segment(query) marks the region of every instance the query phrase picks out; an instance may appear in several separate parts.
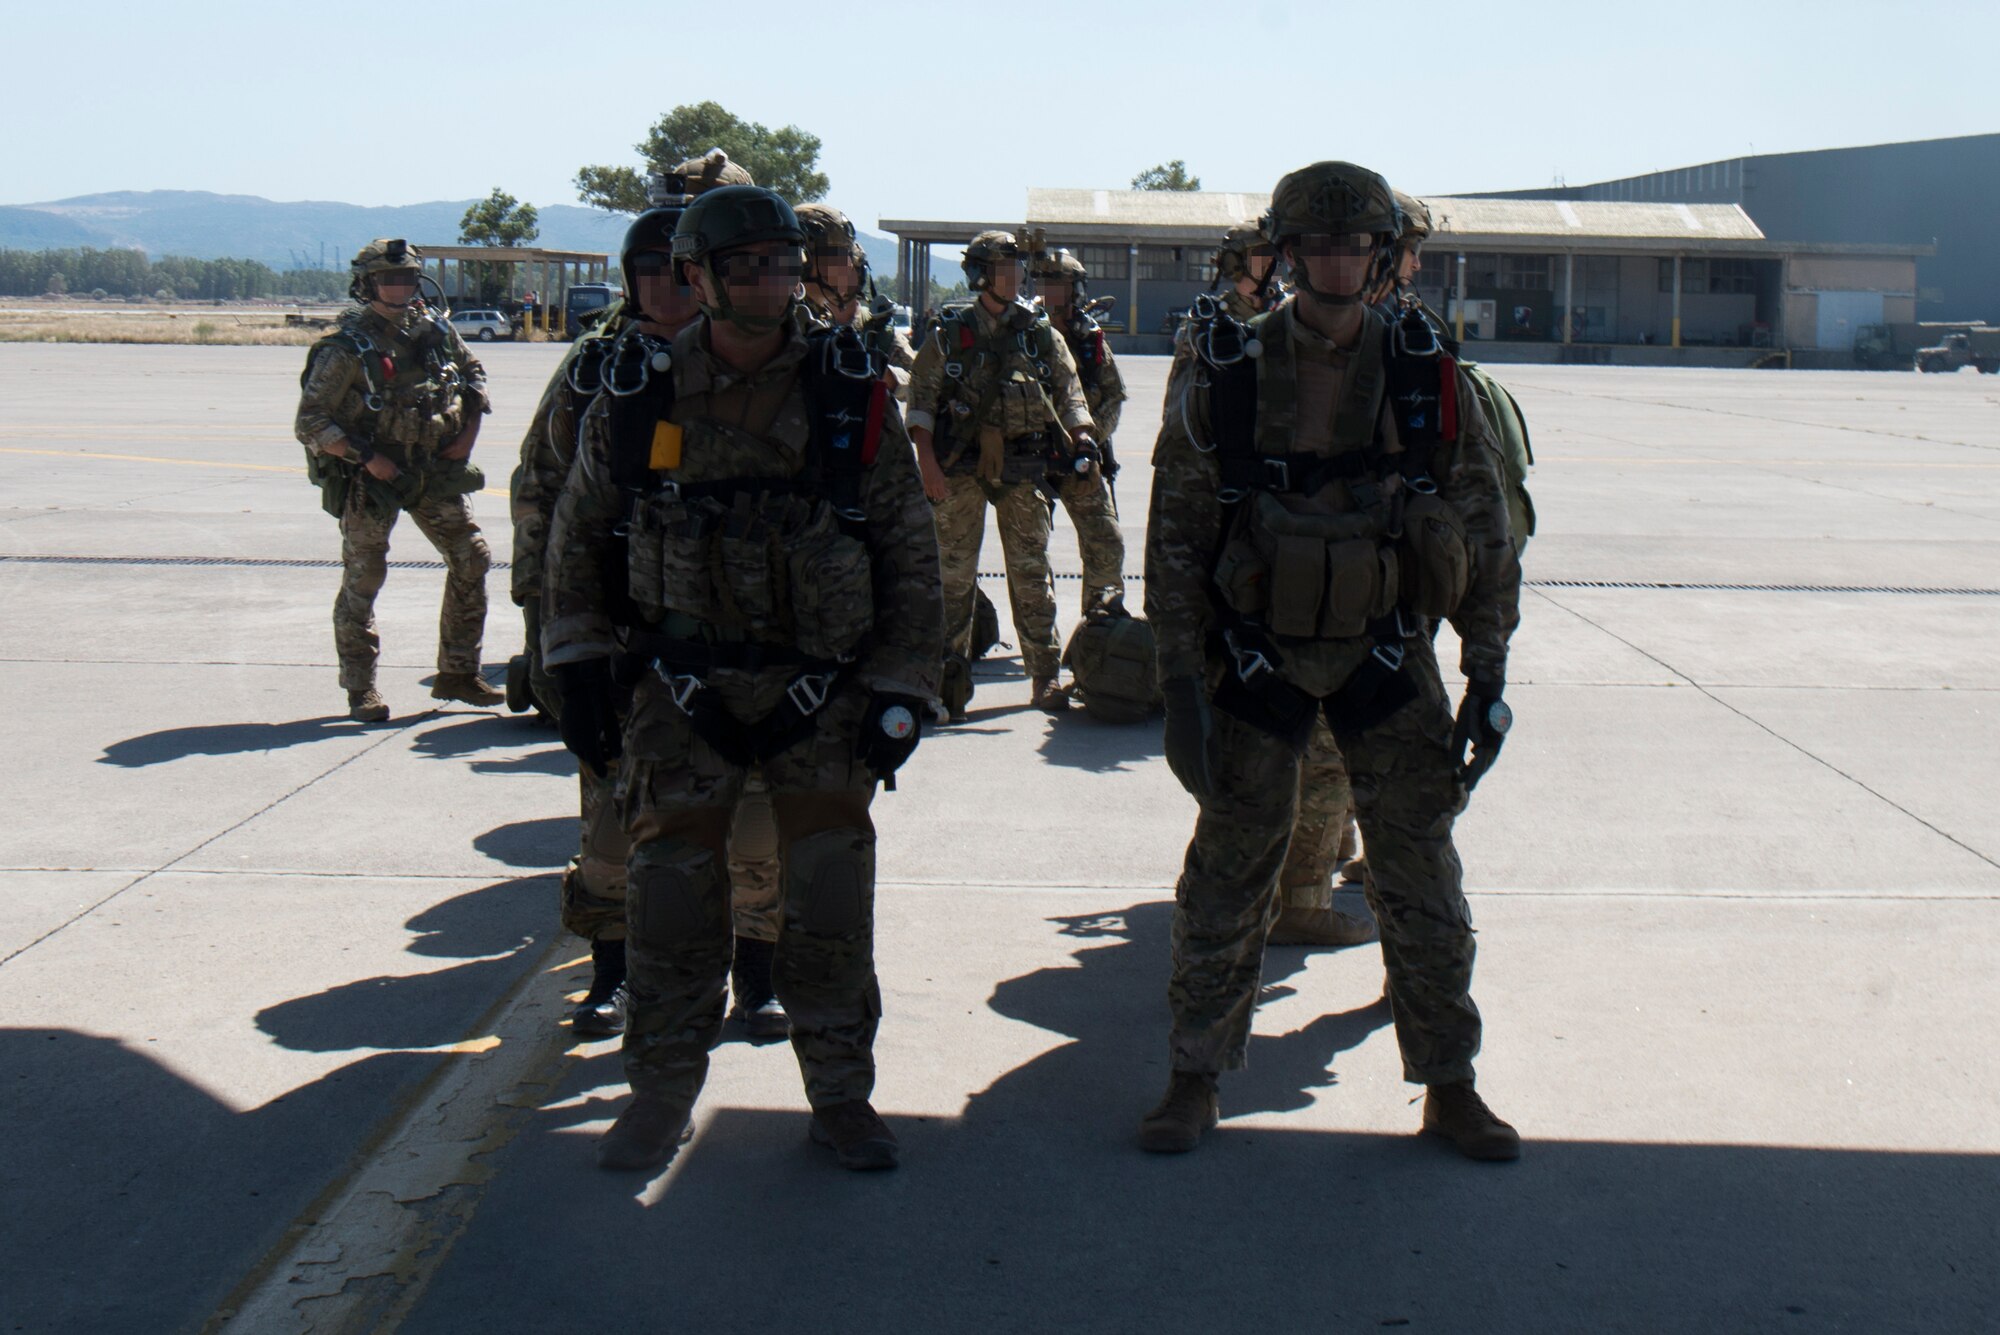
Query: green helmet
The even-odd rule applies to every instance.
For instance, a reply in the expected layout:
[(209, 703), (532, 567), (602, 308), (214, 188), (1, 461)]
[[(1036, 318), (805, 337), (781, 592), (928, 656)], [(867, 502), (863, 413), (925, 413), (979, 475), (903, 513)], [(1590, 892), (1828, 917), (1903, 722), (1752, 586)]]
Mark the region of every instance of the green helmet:
[(356, 300), (367, 301), (372, 293), (371, 280), (378, 274), (399, 271), (421, 272), (422, 256), (420, 250), (401, 238), (379, 238), (370, 242), (357, 253), (350, 265), (351, 274), (350, 295)]
[(962, 265), (970, 289), (975, 292), (985, 291), (991, 284), (991, 267), (997, 262), (1017, 262), (1024, 257), (1024, 252), (1012, 233), (998, 230), (988, 230), (975, 235), (965, 249)]
[(1398, 190), (1393, 192), (1395, 200), (1404, 217), (1404, 223), (1400, 238), (1403, 243), (1422, 244), (1432, 233), (1432, 218), (1427, 206), (1422, 200)]
[(1401, 214), (1389, 185), (1379, 174), (1351, 163), (1327, 161), (1296, 170), (1282, 178), (1273, 192), (1271, 206), (1263, 219), (1263, 234), (1276, 247), (1303, 235), (1373, 233), (1391, 242), (1402, 228)]
[(1069, 282), (1080, 287), (1088, 280), (1088, 272), (1076, 254), (1066, 248), (1036, 252), (1030, 266), (1033, 276), (1039, 281)]
[(667, 169), (667, 176), (682, 178), (686, 196), (694, 197), (722, 187), (736, 185), (747, 186), (755, 184), (753, 177), (746, 169), (730, 160), (725, 152), (719, 148), (713, 148), (703, 156), (689, 159)]
[(726, 286), (715, 274), (714, 260), (731, 252), (762, 243), (777, 242), (802, 250), (807, 236), (792, 208), (773, 191), (750, 185), (727, 185), (702, 193), (683, 212), (672, 236), (672, 255), (675, 261), (693, 263), (706, 272), (721, 304), (703, 309), (712, 319), (730, 320), (762, 333), (782, 322), (782, 317), (770, 323), (735, 310)]
[(1249, 272), (1248, 261), (1252, 254), (1260, 251), (1267, 255), (1271, 253), (1271, 244), (1264, 238), (1260, 223), (1255, 221), (1243, 221), (1228, 229), (1212, 257), (1220, 281), (1232, 283), (1244, 277), (1255, 277)]

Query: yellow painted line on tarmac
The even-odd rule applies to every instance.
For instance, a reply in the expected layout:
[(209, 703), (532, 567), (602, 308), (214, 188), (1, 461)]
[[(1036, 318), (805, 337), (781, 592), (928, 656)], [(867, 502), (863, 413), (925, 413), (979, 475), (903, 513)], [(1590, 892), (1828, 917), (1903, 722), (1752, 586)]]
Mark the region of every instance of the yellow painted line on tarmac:
[[(225, 461), (160, 457), (91, 451), (46, 449), (0, 446), (0, 454), (65, 458), (84, 458), (114, 461), (244, 471), (258, 471), (302, 474), (306, 470), (301, 466), (229, 462)], [(506, 498), (511, 494), (505, 489), (485, 488), (478, 494)]]
[(1669, 458), (1634, 456), (1576, 456), (1543, 454), (1536, 461), (1536, 468), (1569, 463), (1654, 466), (1692, 466), (1761, 467), (1794, 466), (1825, 468), (1927, 469), (2000, 469), (2000, 462), (1945, 462), (1897, 460), (1773, 459)]

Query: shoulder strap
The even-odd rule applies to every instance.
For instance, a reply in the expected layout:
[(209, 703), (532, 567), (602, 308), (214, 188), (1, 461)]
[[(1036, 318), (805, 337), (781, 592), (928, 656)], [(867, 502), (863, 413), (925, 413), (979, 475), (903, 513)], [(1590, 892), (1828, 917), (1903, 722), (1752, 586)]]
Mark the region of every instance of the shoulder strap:
[(665, 369), (656, 371), (649, 365), (644, 367), (644, 381), (628, 390), (621, 384), (608, 379), (598, 397), (606, 400), (611, 454), (611, 477), (622, 492), (631, 495), (653, 490), (658, 482), (653, 460), (653, 447), (659, 426), (670, 421), (675, 399), (675, 377), (670, 363)]
[(859, 525), (864, 519), (861, 497), (863, 470), (875, 462), (887, 408), (889, 381), (881, 365), (858, 331), (847, 326), (819, 331), (809, 337), (803, 377), (809, 412), (809, 437), (806, 468), (844, 524)]

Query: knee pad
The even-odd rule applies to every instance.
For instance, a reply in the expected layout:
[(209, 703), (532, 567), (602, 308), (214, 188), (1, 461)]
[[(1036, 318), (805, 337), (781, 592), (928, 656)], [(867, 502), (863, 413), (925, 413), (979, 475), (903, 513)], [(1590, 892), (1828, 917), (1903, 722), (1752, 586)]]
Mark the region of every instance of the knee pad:
[(746, 788), (737, 807), (731, 833), (731, 853), (733, 861), (762, 862), (775, 860), (779, 854), (778, 833), (768, 791), (752, 791)]
[(845, 937), (864, 930), (870, 921), (874, 872), (873, 850), (856, 831), (835, 829), (808, 836), (790, 845), (785, 862), (787, 913), (801, 929), (812, 936)]
[(655, 950), (684, 949), (699, 942), (726, 941), (728, 934), (725, 924), (727, 895), (713, 857), (706, 850), (684, 848), (658, 860), (645, 851), (635, 854), (627, 884), (629, 934), (637, 941)]

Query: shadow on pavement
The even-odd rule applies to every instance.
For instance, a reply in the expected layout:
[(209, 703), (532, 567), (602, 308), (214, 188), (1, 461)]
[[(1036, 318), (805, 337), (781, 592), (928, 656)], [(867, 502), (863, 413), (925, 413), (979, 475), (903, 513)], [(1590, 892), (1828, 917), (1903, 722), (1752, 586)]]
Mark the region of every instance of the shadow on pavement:
[[(519, 716), (480, 714), (424, 730), (413, 737), (412, 749), (422, 756), (443, 760), (467, 758), (489, 750), (519, 748), (525, 739)], [(528, 752), (491, 759), (471, 759), (468, 767), (476, 774), (507, 775), (528, 774), (575, 775), (576, 760), (559, 744)]]
[[(1070, 966), (1037, 970), (997, 985), (993, 1010), (1071, 1038), (971, 1094), (960, 1117), (895, 1117), (905, 1167), (879, 1177), (844, 1174), (806, 1138), (806, 1112), (702, 1106), (697, 1137), (658, 1186), (593, 1170), (590, 1137), (570, 1129), (614, 1113), (622, 1096), (615, 1050), (579, 1062), (557, 1099), (506, 1152), (485, 1202), (402, 1332), (608, 1327), (635, 1310), (685, 1330), (1240, 1331), (1401, 1328), (1460, 1331), (1633, 1330), (1991, 1330), (2000, 1281), (1993, 1265), (2000, 1156), (1741, 1146), (1532, 1140), (1519, 1165), (1474, 1165), (1419, 1137), (1220, 1127), (1189, 1157), (1148, 1157), (1132, 1143), (1137, 1120), (1165, 1083), (1163, 995), (1171, 905), (1161, 902), (1054, 920), (1080, 943)], [(1374, 1004), (1255, 1041), (1251, 1069), (1224, 1083), (1224, 1116), (1296, 1106), (1337, 1077), (1339, 1056), (1389, 1020)], [(555, 1253), (566, 1256), (564, 1285), (494, 1284), (493, 1276), (534, 1273)]]
[[(144, 1046), (62, 1029), (0, 1029), (0, 1125), (6, 1129), (0, 1160), (0, 1330), (162, 1331), (195, 1329), (361, 1148), (383, 1119), (447, 1059), (441, 1052), (372, 1051), (258, 1107), (234, 1108), (156, 1060)], [(266, 1008), (257, 1025), (287, 1049), (310, 1052), (436, 1047), (463, 1041), (476, 1021), (514, 984), (554, 920), (555, 878), (544, 876), (505, 881), (443, 901), (408, 919), (413, 955), (471, 961), (420, 977), (363, 980)]]
[(1089, 718), (1079, 704), (1057, 717), (1057, 726), (1047, 730), (1038, 751), (1045, 763), (1097, 773), (1109, 773), (1129, 769), (1134, 762), (1140, 762), (1164, 755), (1163, 728), (1158, 717), (1132, 724), (1105, 724)]
[(577, 850), (579, 835), (579, 817), (573, 814), (567, 816), (531, 819), (502, 825), (479, 835), (473, 841), (474, 849), (508, 866), (528, 868), (556, 868), (564, 866)]
[(272, 751), (325, 740), (357, 736), (371, 731), (371, 725), (356, 723), (341, 715), (276, 723), (258, 722), (206, 725), (169, 729), (122, 740), (106, 746), (98, 763), (127, 768), (139, 768), (202, 755), (220, 756)]

